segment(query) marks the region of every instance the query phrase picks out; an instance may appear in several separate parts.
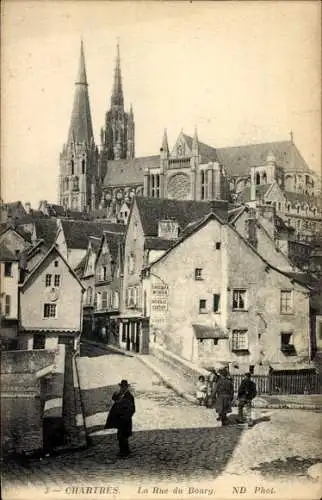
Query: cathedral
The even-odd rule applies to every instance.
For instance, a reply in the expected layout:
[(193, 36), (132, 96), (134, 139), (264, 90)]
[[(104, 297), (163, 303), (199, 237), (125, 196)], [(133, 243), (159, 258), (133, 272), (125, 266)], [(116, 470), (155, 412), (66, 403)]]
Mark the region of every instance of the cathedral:
[(127, 113), (124, 108), (124, 101), (119, 44), (117, 44), (113, 86), (109, 110), (106, 112), (104, 125), (101, 129), (99, 146), (95, 145), (91, 114), (83, 42), (81, 42), (79, 69), (75, 85), (74, 102), (67, 140), (60, 155), (59, 203), (66, 208), (85, 212), (96, 218), (107, 218), (114, 221), (127, 221), (131, 199), (134, 195), (160, 198), (198, 200), (227, 200), (232, 204), (243, 204), (262, 203), (275, 206), (276, 212), (292, 228), (299, 239), (309, 239), (322, 229), (320, 190), (321, 183), (315, 172), (310, 169), (294, 143), (292, 132), (289, 140), (221, 148), (208, 145), (199, 140), (197, 130), (190, 136), (181, 131), (170, 149), (166, 129), (161, 138), (159, 151), (154, 155), (135, 158), (135, 125), (132, 105)]

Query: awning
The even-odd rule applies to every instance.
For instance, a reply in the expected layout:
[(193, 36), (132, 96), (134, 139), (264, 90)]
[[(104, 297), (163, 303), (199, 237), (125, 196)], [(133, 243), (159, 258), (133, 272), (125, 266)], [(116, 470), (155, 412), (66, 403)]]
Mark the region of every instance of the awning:
[(271, 363), (270, 366), (271, 367), (273, 371), (298, 371), (309, 370), (316, 371), (316, 366), (315, 368), (312, 364), (306, 363), (299, 363), (293, 362), (295, 363)]
[(226, 339), (228, 338), (228, 334), (218, 325), (210, 326), (197, 324), (193, 324), (192, 326), (196, 337), (198, 339)]

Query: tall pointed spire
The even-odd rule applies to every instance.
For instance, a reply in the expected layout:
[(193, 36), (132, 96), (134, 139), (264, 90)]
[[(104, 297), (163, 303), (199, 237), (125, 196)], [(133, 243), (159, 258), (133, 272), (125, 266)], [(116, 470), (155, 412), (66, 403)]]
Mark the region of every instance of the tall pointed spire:
[(194, 137), (193, 135), (192, 146), (192, 154), (194, 155), (198, 155), (199, 151), (199, 143), (197, 131), (197, 129), (195, 126)]
[(85, 62), (84, 49), (83, 38), (81, 41), (80, 57), (79, 66), (78, 77), (76, 83), (77, 84), (81, 84), (88, 85), (87, 82), (86, 69)]
[(167, 129), (164, 129), (164, 132), (162, 142), (162, 147), (161, 145), (162, 152), (167, 153), (169, 153), (168, 139), (167, 134)]
[(117, 41), (117, 48), (116, 61), (114, 73), (114, 79), (112, 95), (111, 100), (111, 105), (114, 106), (119, 106), (124, 107), (124, 102), (122, 84), (121, 68), (120, 61), (120, 57), (119, 38)]
[(93, 139), (93, 131), (91, 113), (89, 100), (88, 87), (86, 72), (84, 51), (83, 40), (81, 42), (79, 66), (74, 97), (74, 101), (68, 137), (68, 143), (74, 142), (78, 144), (83, 143), (90, 145)]

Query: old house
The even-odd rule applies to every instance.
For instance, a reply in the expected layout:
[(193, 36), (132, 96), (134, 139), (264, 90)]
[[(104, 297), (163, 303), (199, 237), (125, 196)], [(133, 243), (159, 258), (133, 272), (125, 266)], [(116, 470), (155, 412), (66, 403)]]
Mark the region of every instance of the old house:
[(112, 231), (122, 233), (125, 229), (125, 225), (103, 221), (88, 221), (82, 220), (63, 219), (59, 220), (58, 231), (56, 242), (60, 251), (71, 267), (75, 269), (87, 252), (88, 241), (91, 236), (101, 238), (104, 231)]
[(177, 241), (181, 232), (196, 221), (200, 219), (213, 210), (219, 213), (225, 221), (228, 215), (228, 203), (223, 201), (199, 202), (188, 200), (173, 200), (139, 197), (134, 199), (128, 223), (125, 240), (124, 265), (124, 275), (120, 322), (121, 334), (121, 345), (126, 348), (141, 351), (140, 343), (146, 344), (146, 340), (143, 339), (142, 328), (145, 332), (148, 323), (146, 305), (147, 299), (142, 286), (142, 269), (159, 257)]
[(54, 244), (46, 254), (33, 268), (27, 275), (25, 280), (20, 286), (20, 300), (19, 349), (54, 349), (63, 338), (68, 338), (76, 349), (79, 340), (82, 322), (82, 302), (83, 286), (72, 269)]
[(0, 297), (0, 310), (1, 332), (1, 344), (6, 347), (14, 345), (17, 337), (18, 327), (18, 316), (19, 312), (18, 307), (18, 286), (20, 277), (19, 270), (19, 258), (15, 252), (12, 252), (1, 240), (0, 245), (0, 280), (1, 284)]
[(104, 232), (98, 252), (95, 264), (95, 292), (93, 314), (93, 334), (97, 337), (105, 342), (112, 344), (119, 345), (118, 324), (117, 318), (120, 311), (120, 298), (122, 290), (123, 266), (124, 242), (124, 234), (108, 232)]
[(309, 340), (309, 289), (295, 278), (278, 269), (261, 256), (251, 244), (237, 232), (235, 228), (215, 214), (210, 214), (192, 228), (156, 261), (146, 267), (144, 274), (144, 289), (148, 298), (147, 315), (150, 319), (151, 341), (161, 342), (170, 350), (184, 358), (207, 366), (221, 362), (229, 363), (232, 371), (244, 371), (252, 366), (256, 373), (267, 372), (271, 368), (294, 367), (309, 360), (310, 353)]

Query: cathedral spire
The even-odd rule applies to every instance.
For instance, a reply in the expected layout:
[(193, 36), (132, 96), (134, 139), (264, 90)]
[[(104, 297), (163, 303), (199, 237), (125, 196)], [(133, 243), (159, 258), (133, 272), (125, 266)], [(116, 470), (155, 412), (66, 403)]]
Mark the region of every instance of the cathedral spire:
[(199, 143), (197, 131), (197, 129), (195, 126), (194, 137), (193, 135), (192, 146), (192, 154), (194, 155), (198, 155), (199, 153)]
[(79, 68), (78, 72), (74, 97), (74, 101), (71, 119), (68, 136), (68, 143), (85, 143), (89, 146), (93, 140), (93, 131), (91, 113), (89, 99), (84, 52), (83, 39), (81, 42)]
[(123, 108), (124, 104), (122, 84), (121, 68), (120, 61), (120, 55), (119, 40), (117, 40), (117, 48), (116, 61), (114, 73), (114, 79), (112, 95), (111, 99), (111, 103), (112, 107), (115, 106), (120, 106)]
[(167, 133), (167, 129), (164, 129), (164, 132), (162, 142), (161, 151), (168, 154), (169, 152), (168, 140)]

